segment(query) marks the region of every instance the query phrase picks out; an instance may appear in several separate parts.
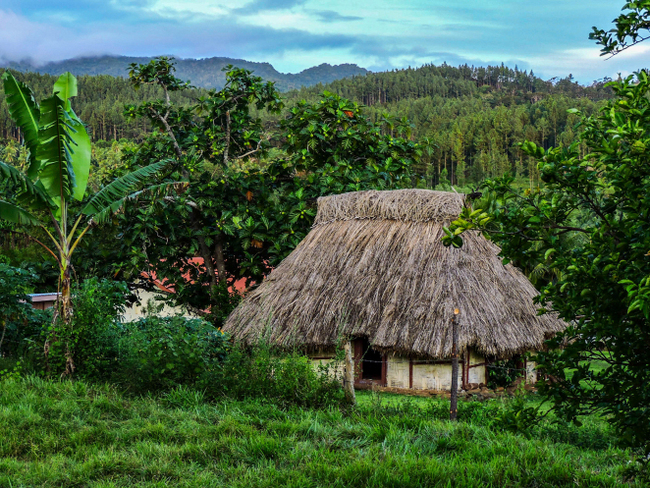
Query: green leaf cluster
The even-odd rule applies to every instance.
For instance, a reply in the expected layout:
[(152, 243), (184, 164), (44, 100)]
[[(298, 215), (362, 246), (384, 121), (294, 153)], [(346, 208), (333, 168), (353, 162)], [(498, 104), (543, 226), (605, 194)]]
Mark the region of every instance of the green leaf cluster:
[(530, 141), (522, 145), (523, 150), (538, 160), (544, 186), (523, 192), (513, 187), (511, 176), (486, 182), (482, 188), (492, 202), (488, 220), (482, 220), (483, 212), (466, 212), (448, 229), (445, 244), (454, 244), (452, 237), (470, 229), (480, 229), (500, 245), (503, 258), (528, 269), (542, 266), (559, 271), (541, 285), (540, 313), (556, 313), (567, 322), (567, 330), (548, 342), (549, 350), (538, 355), (539, 364), (552, 380), (541, 385), (542, 392), (553, 401), (557, 412), (567, 419), (576, 421), (580, 415), (598, 411), (615, 425), (622, 441), (650, 452), (650, 356), (647, 351), (650, 344), (650, 162), (646, 148), (650, 142), (650, 79), (645, 71), (610, 84), (618, 98), (605, 106), (597, 116), (582, 118), (581, 140), (589, 150), (584, 155), (576, 147), (543, 149)]

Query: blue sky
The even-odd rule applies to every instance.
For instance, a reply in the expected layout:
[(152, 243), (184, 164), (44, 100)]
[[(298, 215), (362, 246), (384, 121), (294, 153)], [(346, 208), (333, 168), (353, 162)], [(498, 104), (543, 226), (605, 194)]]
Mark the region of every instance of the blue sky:
[(599, 55), (599, 48), (587, 38), (592, 26), (609, 27), (623, 5), (624, 0), (319, 0), (253, 0), (249, 1), (159, 0), (0, 0), (0, 60), (19, 60), (27, 58), (40, 62), (94, 54), (151, 55), (168, 54), (193, 58), (223, 56), (269, 62), (282, 72), (295, 72), (325, 62), (333, 64), (354, 63), (374, 71), (433, 63), (485, 65), (504, 62), (508, 65), (528, 69), (545, 78), (573, 74), (582, 84), (621, 72), (625, 75), (649, 64), (650, 41), (607, 61)]

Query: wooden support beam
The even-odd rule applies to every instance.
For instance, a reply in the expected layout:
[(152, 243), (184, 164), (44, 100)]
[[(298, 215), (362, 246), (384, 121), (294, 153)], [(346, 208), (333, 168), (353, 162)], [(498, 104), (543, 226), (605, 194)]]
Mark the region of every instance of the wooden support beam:
[(345, 358), (344, 373), (344, 389), (346, 401), (352, 405), (356, 405), (356, 398), (354, 386), (355, 375), (354, 368), (354, 362), (351, 351), (352, 349), (352, 344), (347, 340), (344, 345)]
[(458, 386), (458, 343), (459, 339), (458, 324), (458, 318), (460, 311), (456, 307), (452, 320), (452, 335), (453, 339), (452, 346), (452, 375), (451, 390), (450, 413), (450, 421), (456, 421), (457, 417)]

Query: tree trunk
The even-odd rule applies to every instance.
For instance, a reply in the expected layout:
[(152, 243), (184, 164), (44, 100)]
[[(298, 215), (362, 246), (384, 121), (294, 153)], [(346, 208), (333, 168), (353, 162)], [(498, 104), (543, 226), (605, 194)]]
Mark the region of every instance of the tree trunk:
[(459, 310), (455, 308), (452, 320), (452, 334), (453, 338), (452, 347), (452, 375), (451, 390), (450, 413), (450, 421), (456, 421), (457, 417), (458, 386), (458, 371), (459, 367), (458, 362), (458, 318)]
[(63, 277), (61, 287), (61, 318), (63, 322), (63, 326), (66, 333), (65, 346), (65, 369), (61, 377), (72, 375), (75, 369), (73, 358), (73, 345), (71, 344), (72, 336), (71, 338), (72, 316), (73, 312), (71, 296), (71, 268), (69, 260), (63, 272)]
[(218, 236), (216, 240), (214, 251), (215, 258), (217, 269), (217, 277), (219, 283), (225, 283), (226, 279), (225, 261), (223, 251), (223, 245), (221, 236)]
[[(71, 268), (69, 256), (63, 253), (61, 255), (61, 265), (59, 289), (59, 295), (56, 306), (56, 311), (53, 318), (53, 328), (48, 336), (44, 345), (44, 352), (46, 364), (47, 364), (51, 346), (61, 340), (65, 341), (64, 347), (65, 367), (61, 377), (72, 375), (75, 369), (73, 357), (74, 349), (71, 343), (71, 332), (73, 311), (71, 293)], [(49, 372), (49, 366), (47, 368)]]

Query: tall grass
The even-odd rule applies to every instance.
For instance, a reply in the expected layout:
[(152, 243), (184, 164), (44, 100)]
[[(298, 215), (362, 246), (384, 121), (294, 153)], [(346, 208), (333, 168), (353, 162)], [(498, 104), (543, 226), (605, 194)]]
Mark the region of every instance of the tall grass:
[(639, 480), (626, 483), (623, 472), (633, 453), (614, 447), (612, 434), (604, 423), (594, 419), (580, 428), (534, 431), (530, 438), (501, 430), (494, 420), (505, 405), (499, 400), (485, 404), (461, 403), (460, 422), (452, 424), (443, 419), (448, 406), (445, 400), (417, 399), (361, 393), (357, 409), (283, 407), (254, 398), (205, 403), (203, 392), (181, 387), (158, 397), (125, 397), (112, 387), (90, 385), (83, 382), (52, 382), (33, 377), (0, 380), (0, 486), (5, 487), (164, 487), (420, 487), (530, 487), (575, 486), (590, 487), (643, 486)]

